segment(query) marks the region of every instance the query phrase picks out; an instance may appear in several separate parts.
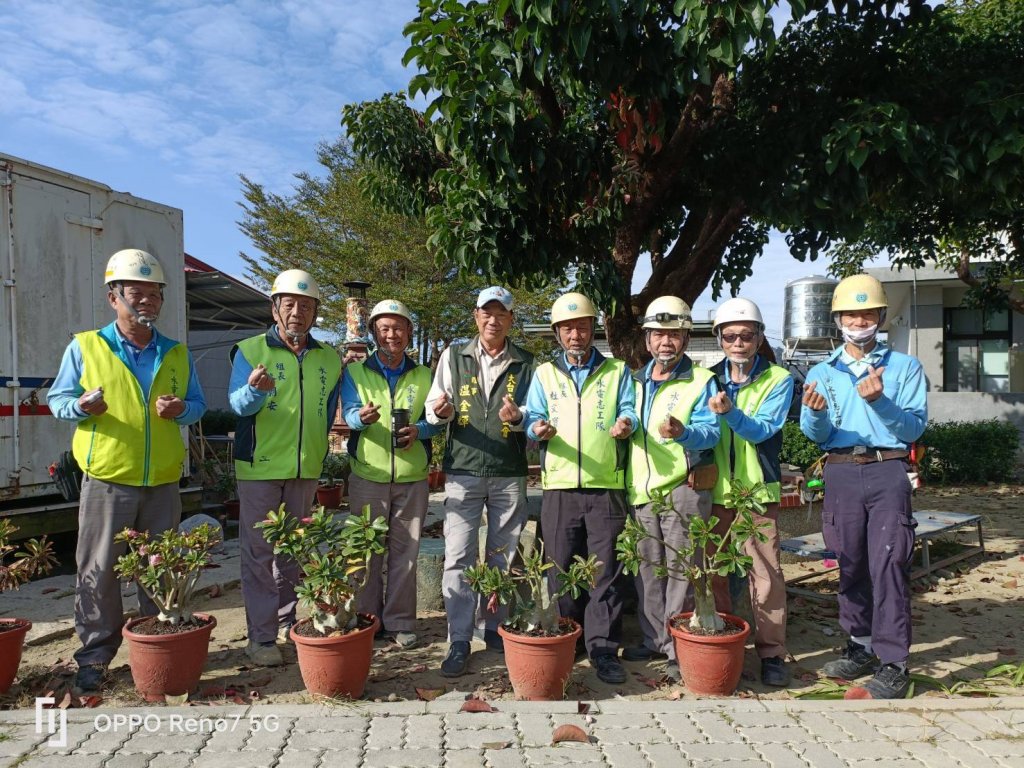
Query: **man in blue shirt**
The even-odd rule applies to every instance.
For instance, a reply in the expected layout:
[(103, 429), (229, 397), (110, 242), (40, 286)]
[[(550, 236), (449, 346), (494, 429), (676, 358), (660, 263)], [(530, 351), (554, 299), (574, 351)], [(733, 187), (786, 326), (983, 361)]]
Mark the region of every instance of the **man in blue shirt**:
[[(724, 536), (735, 518), (735, 510), (724, 505), (734, 482), (741, 482), (748, 488), (763, 484), (763, 489), (757, 498), (766, 506), (763, 515), (754, 513), (754, 519), (767, 539), (749, 538), (743, 544), (743, 552), (754, 560), (749, 573), (749, 595), (755, 620), (754, 641), (761, 663), (761, 680), (765, 685), (785, 687), (791, 678), (786, 667), (786, 586), (780, 563), (780, 540), (777, 522), (781, 496), (781, 465), (782, 430), (792, 401), (794, 387), (792, 374), (757, 354), (764, 337), (765, 326), (759, 307), (751, 301), (737, 297), (724, 302), (716, 311), (713, 330), (727, 357), (712, 368), (723, 390), (711, 400), (710, 409), (721, 417), (722, 439), (714, 450), (719, 474), (715, 488), (712, 515), (719, 519), (715, 532)], [(717, 610), (732, 612), (732, 602), (727, 577), (716, 576), (713, 582)]]
[[(626, 521), (625, 472), (628, 439), (638, 424), (630, 372), (622, 361), (605, 357), (591, 346), (598, 312), (588, 297), (574, 292), (558, 297), (551, 309), (551, 324), (562, 351), (551, 361), (538, 366), (527, 395), (525, 421), (527, 436), (541, 442), (542, 496), (541, 527), (548, 558), (560, 569), (567, 570), (576, 554), (585, 558), (594, 553), (603, 565), (593, 589), (575, 598), (568, 594), (559, 599), (560, 614), (582, 624), (587, 651), (601, 681), (612, 684), (624, 683), (627, 674), (618, 660), (623, 608), (622, 583), (623, 569), (616, 556), (615, 542)], [(557, 583), (553, 576), (548, 580), (553, 591)]]
[(914, 522), (911, 505), (911, 485), (907, 476), (909, 446), (922, 435), (927, 421), (927, 380), (918, 360), (890, 349), (875, 338), (884, 321), (888, 302), (880, 281), (863, 273), (844, 279), (835, 289), (831, 310), (844, 337), (844, 345), (809, 373), (802, 398), (801, 430), (829, 454), (823, 474), (826, 490), (823, 513), (823, 533), (826, 546), (835, 552), (840, 562), (839, 606), (841, 626), (851, 635), (842, 658), (824, 665), (825, 675), (852, 680), (878, 668), (872, 680), (847, 694), (852, 698), (903, 698), (909, 687), (908, 661), (911, 639), (909, 574), (914, 542)]
[[(82, 647), (74, 655), (79, 667), (75, 685), (82, 690), (98, 690), (106, 670), (122, 642), (123, 611), (120, 582), (113, 570), (117, 559), (127, 551), (124, 543), (114, 543), (114, 536), (126, 527), (156, 535), (177, 526), (181, 517), (179, 485), (185, 453), (180, 427), (199, 421), (207, 407), (191, 355), (182, 344), (159, 333), (154, 326), (163, 304), (164, 273), (157, 259), (145, 251), (127, 248), (112, 255), (104, 272), (109, 304), (116, 314), (115, 321), (102, 329), (77, 334), (66, 349), (58, 373), (46, 399), (56, 418), (77, 423), (72, 450), (84, 474), (79, 511), (75, 624)], [(155, 615), (159, 610), (138, 586), (140, 616)]]

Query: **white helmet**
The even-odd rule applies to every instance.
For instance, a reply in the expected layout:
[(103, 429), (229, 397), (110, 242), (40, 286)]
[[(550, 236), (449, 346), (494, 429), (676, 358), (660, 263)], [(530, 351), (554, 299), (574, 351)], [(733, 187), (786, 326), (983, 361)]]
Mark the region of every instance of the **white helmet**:
[(320, 293), (318, 285), (314, 278), (308, 272), (298, 269), (289, 269), (279, 274), (272, 283), (271, 294), (272, 298), (279, 294), (302, 295), (320, 302)]
[(374, 327), (375, 320), (379, 317), (386, 315), (393, 315), (403, 317), (411, 324), (413, 323), (411, 313), (403, 302), (393, 299), (386, 299), (377, 303), (372, 310), (369, 319), (369, 324), (372, 331)]
[(764, 331), (765, 325), (759, 307), (752, 301), (742, 298), (733, 298), (724, 302), (716, 311), (712, 327), (712, 332), (717, 332), (719, 325), (737, 322), (752, 322), (757, 324), (760, 331)]
[(579, 292), (569, 292), (557, 298), (553, 304), (550, 315), (550, 325), (554, 331), (559, 323), (569, 320), (588, 317), (596, 319), (598, 314), (595, 306), (589, 298)]
[(106, 265), (104, 280), (105, 284), (124, 282), (148, 282), (165, 286), (166, 282), (163, 270), (158, 260), (148, 252), (138, 249), (131, 248), (118, 251), (111, 256)]
[(656, 298), (649, 304), (641, 321), (642, 327), (646, 329), (677, 330), (688, 330), (692, 328), (692, 322), (691, 309), (687, 303), (677, 297), (669, 295)]

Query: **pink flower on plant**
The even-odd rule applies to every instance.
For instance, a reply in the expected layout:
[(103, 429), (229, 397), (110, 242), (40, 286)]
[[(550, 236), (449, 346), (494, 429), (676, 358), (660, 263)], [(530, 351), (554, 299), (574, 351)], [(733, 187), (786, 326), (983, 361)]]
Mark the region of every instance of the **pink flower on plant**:
[(313, 521), (312, 517), (303, 517), (300, 522), (305, 525), (311, 524)]
[(133, 529), (129, 529), (125, 533), (126, 538), (133, 540), (139, 538), (141, 535), (141, 533)]
[(147, 555), (149, 550), (148, 546), (144, 545), (140, 545), (138, 548), (138, 553), (141, 557)]
[(150, 556), (149, 561), (150, 566), (156, 566), (160, 565), (163, 561), (163, 556), (157, 554)]

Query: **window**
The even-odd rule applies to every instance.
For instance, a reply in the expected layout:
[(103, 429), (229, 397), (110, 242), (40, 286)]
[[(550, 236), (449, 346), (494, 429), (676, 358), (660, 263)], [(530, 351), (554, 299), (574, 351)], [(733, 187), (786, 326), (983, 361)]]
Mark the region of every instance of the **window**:
[(958, 309), (945, 309), (944, 376), (944, 390), (949, 392), (958, 391), (979, 391), (993, 393), (1004, 393), (1009, 391), (1009, 351), (1011, 340), (1009, 310), (994, 312), (985, 312), (979, 309)]

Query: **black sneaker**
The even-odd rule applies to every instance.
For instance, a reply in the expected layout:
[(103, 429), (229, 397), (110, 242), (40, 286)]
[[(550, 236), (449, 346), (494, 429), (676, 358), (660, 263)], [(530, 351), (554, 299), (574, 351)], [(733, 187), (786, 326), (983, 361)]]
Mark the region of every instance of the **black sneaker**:
[(598, 678), (604, 682), (610, 684), (621, 684), (625, 682), (627, 678), (626, 671), (614, 654), (603, 654), (592, 658), (592, 664), (596, 670)]
[(648, 661), (666, 658), (665, 654), (652, 650), (645, 646), (640, 646), (624, 647), (621, 658), (625, 661)]
[(448, 653), (441, 665), (440, 671), (443, 676), (448, 677), (457, 677), (463, 675), (467, 672), (469, 655), (470, 655), (470, 643), (467, 641), (455, 641), (450, 644)]
[(847, 680), (852, 680), (875, 670), (878, 665), (878, 659), (863, 646), (849, 639), (842, 658), (826, 663), (821, 670), (825, 676)]
[(791, 676), (782, 657), (769, 657), (761, 660), (761, 683), (767, 686), (780, 687), (785, 687), (789, 685)]
[(75, 687), (83, 691), (93, 691), (101, 689), (102, 683), (106, 670), (103, 665), (95, 664), (97, 665), (88, 665), (79, 668), (75, 678)]
[(907, 671), (894, 664), (885, 664), (878, 669), (873, 678), (862, 686), (872, 699), (898, 699), (905, 698), (910, 686), (910, 677)]
[(496, 651), (500, 653), (504, 653), (504, 642), (502, 637), (497, 631), (497, 630), (485, 629), (484, 634), (484, 640), (485, 644), (488, 649)]

